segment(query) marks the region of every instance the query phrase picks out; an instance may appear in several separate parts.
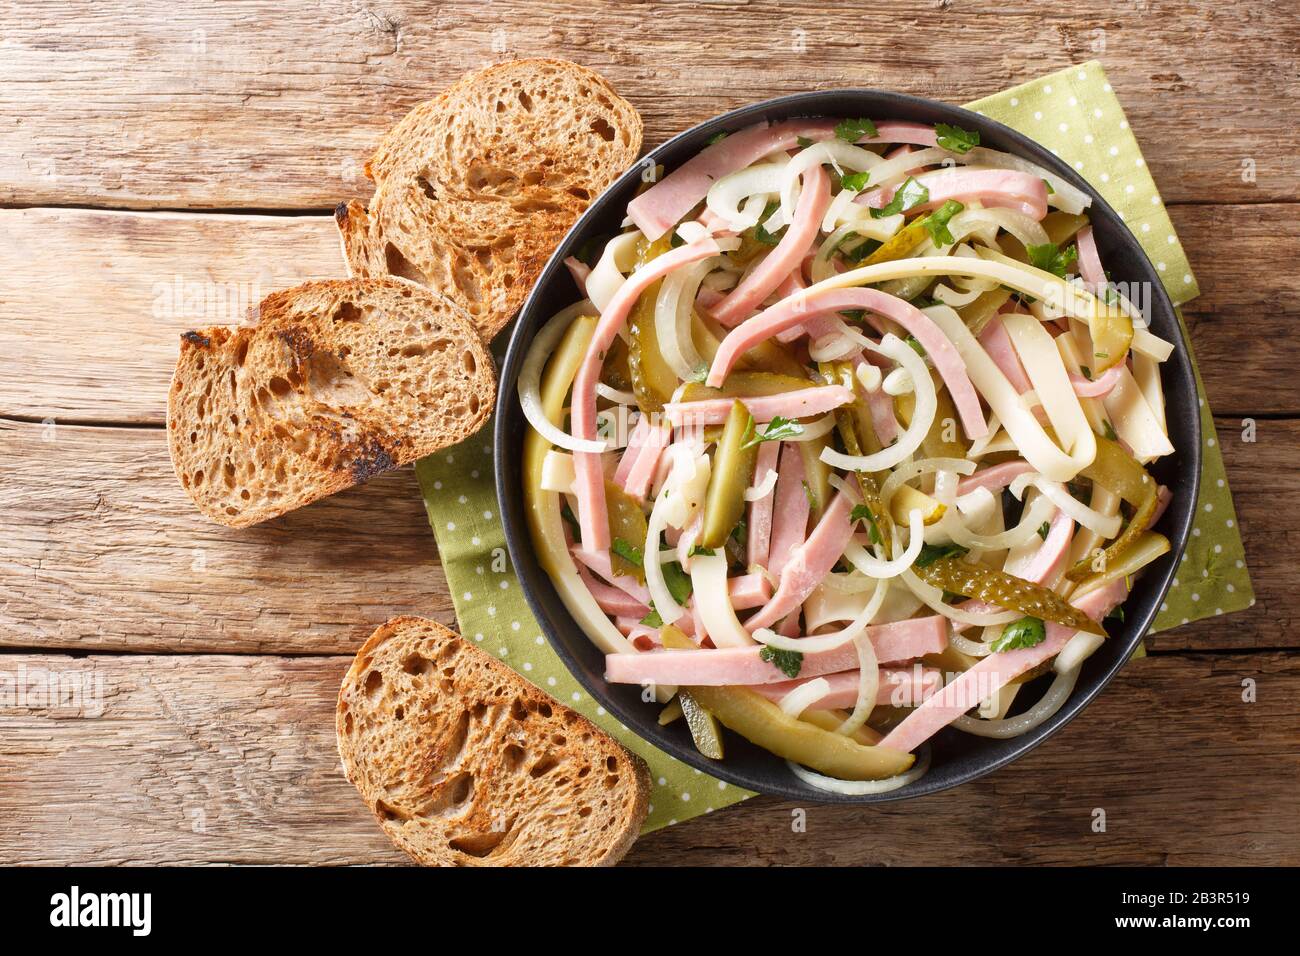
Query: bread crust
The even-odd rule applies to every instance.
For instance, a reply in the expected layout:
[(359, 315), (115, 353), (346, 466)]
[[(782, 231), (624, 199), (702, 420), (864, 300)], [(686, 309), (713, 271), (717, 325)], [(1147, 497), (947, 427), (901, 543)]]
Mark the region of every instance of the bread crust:
[(635, 841), (648, 810), (650, 778), (644, 762), (582, 716), (549, 697), (518, 674), (435, 621), (403, 615), (381, 625), (361, 647), (342, 681), (336, 713), (336, 734), (344, 771), (391, 840), (414, 860), (425, 865), (498, 866), (567, 865), (608, 866), (619, 861)]
[(496, 392), (492, 359), (472, 326), (451, 303), (426, 290), (394, 278), (313, 282), (267, 296), (242, 326), (184, 332), (168, 399), (168, 446), (178, 480), (204, 516), (231, 527), (248, 526), (283, 514), (460, 441), (477, 431), (489, 417)]
[(397, 275), (443, 293), (469, 317), (485, 340), (491, 339), (517, 311), (557, 244), (586, 206), (639, 156), (643, 127), (639, 115), (602, 77), (585, 67), (552, 58), (507, 61), (464, 76), (437, 97), (415, 107), (387, 133), (364, 169), (377, 186), (367, 208), (357, 201), (338, 204), (336, 217), (349, 273), (356, 276)]

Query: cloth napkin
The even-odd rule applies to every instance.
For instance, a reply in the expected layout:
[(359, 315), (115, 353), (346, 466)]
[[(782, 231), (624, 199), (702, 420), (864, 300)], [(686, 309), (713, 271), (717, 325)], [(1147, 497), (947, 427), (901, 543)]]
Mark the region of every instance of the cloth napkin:
[[(508, 557), (494, 493), (490, 425), (462, 444), (417, 462), (416, 471), (463, 635), (611, 733), (648, 762), (654, 784), (646, 832), (734, 803), (752, 794), (678, 762), (635, 735), (588, 696), (551, 649), (529, 609)], [(969, 108), (1019, 130), (1051, 149), (1090, 181), (1113, 206), (1141, 242), (1177, 306), (1198, 295), (1197, 283), (1128, 123), (1100, 64), (1090, 61), (971, 103)], [(1153, 631), (1250, 606), (1254, 600), (1215, 429), (1198, 374), (1203, 442), (1203, 470), (1197, 520), (1176, 581), (1157, 617)]]

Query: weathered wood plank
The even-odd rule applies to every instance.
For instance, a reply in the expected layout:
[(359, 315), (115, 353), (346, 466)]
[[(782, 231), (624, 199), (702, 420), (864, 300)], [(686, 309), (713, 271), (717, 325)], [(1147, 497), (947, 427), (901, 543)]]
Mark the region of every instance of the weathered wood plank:
[[(1300, 92), (1293, 61), (1300, 25), (1267, 3), (1224, 6), (1211, 0), (1184, 0), (1175, 16), (1124, 0), (1045, 9), (1040, 5), (1002, 6), (994, 17), (972, 5), (913, 0), (890, 5), (891, 30), (881, 30), (878, 10), (827, 2), (716, 2), (608, 4), (495, 0), (488, 15), (478, 0), (429, 4), (395, 0), (380, 9), (334, 0), (295, 9), (279, 3), (187, 0), (169, 4), (164, 17), (149, 3), (80, 1), (53, 6), (9, 5), (0, 18), (0, 202), (12, 204), (85, 204), (133, 207), (328, 208), (341, 198), (365, 193), (358, 166), (386, 127), (468, 69), (512, 55), (551, 55), (576, 59), (602, 72), (643, 112), (651, 145), (711, 115), (758, 99), (818, 87), (863, 86), (897, 90), (962, 103), (1086, 59), (1102, 58), (1168, 199), (1295, 200), (1300, 194), (1289, 156), (1292, 105)], [(1242, 179), (1245, 162), (1254, 163), (1254, 181)]]
[(14, 647), (237, 653), (350, 653), (370, 629), (397, 613), (420, 613), (454, 624), (447, 586), (411, 469), (388, 473), (361, 487), (251, 529), (237, 531), (208, 522), (198, 514), (173, 477), (163, 430), (91, 428), (0, 422), (0, 514), (5, 515), (0, 547), (0, 645)]
[[(1147, 658), (1130, 664), (1111, 687), (1063, 732), (1026, 758), (986, 779), (918, 802), (870, 809), (807, 806), (807, 832), (791, 832), (793, 805), (764, 798), (649, 835), (631, 853), (631, 864), (978, 864), (1087, 862), (1101, 864), (1300, 864), (1300, 799), (1293, 785), (1300, 763), (1295, 727), (1300, 689), (1300, 658), (1285, 654)], [(333, 736), (333, 704), (348, 658), (63, 656), (5, 655), (0, 672), (38, 687), (49, 671), (85, 694), (81, 707), (50, 708), (42, 699), (0, 700), (0, 863), (401, 863), (341, 773)], [(1258, 703), (1241, 701), (1245, 679), (1256, 682)], [(1092, 831), (1098, 808), (1106, 813), (1106, 833)]]
[(181, 331), (206, 325), (239, 324), (246, 309), (270, 292), (311, 278), (338, 277), (345, 274), (333, 223), (326, 217), (233, 216), (43, 209), (0, 211), (0, 415), (96, 421), (162, 424)]
[[(60, 209), (0, 210), (0, 416), (161, 425), (180, 332), (197, 326), (238, 323), (244, 305), (272, 291), (308, 279), (342, 274), (336, 231), (328, 217), (241, 216), (100, 212)], [(1300, 256), (1293, 223), (1295, 206), (1269, 204), (1256, 206), (1182, 206), (1172, 211), (1205, 293), (1191, 304), (1188, 319), (1214, 407), (1257, 414), (1300, 413), (1300, 377), (1288, 373), (1289, 351), (1274, 345), (1280, 326), (1299, 321), (1300, 277), (1288, 264)]]
[[(174, 479), (162, 431), (0, 422), (0, 513), (5, 515), (5, 534), (0, 539), (0, 647), (202, 652), (351, 653), (359, 631), (398, 612), (426, 613), (455, 626), (447, 587), (410, 470), (387, 474), (364, 486), (243, 532), (220, 527), (200, 518)], [(1227, 460), (1258, 598), (1257, 606), (1228, 619), (1208, 619), (1152, 638), (1152, 648), (1232, 649), (1300, 646), (1300, 632), (1293, 628), (1295, 542), (1300, 539), (1300, 514), (1277, 505), (1300, 494), (1296, 449), (1300, 447), (1300, 421), (1260, 421), (1255, 444), (1242, 442), (1237, 422), (1224, 422), (1219, 434)]]

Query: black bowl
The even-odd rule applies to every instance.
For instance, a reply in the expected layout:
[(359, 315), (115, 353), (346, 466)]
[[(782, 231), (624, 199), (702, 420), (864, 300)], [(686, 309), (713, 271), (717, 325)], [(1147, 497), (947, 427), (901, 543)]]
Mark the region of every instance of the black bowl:
[(651, 151), (646, 159), (671, 171), (699, 151), (717, 132), (733, 132), (764, 120), (774, 122), (797, 117), (861, 117), (950, 124), (979, 131), (982, 144), (1030, 159), (1087, 192), (1093, 198), (1089, 214), (1102, 258), (1117, 283), (1144, 283), (1151, 290), (1149, 315), (1153, 332), (1175, 343), (1175, 351), (1163, 367), (1170, 437), (1177, 451), (1154, 466), (1154, 475), (1175, 494), (1158, 527), (1172, 541), (1172, 552), (1145, 570), (1125, 605), (1126, 620), (1104, 646), (1085, 663), (1072, 696), (1052, 718), (1020, 737), (1004, 740), (976, 737), (949, 729), (934, 737), (930, 771), (912, 784), (884, 794), (852, 797), (829, 794), (801, 783), (782, 760), (730, 733), (725, 761), (713, 761), (699, 754), (681, 720), (662, 728), (657, 722), (658, 708), (641, 702), (639, 686), (607, 684), (603, 679), (604, 657), (572, 620), (535, 557), (525, 521), (521, 480), (521, 447), (526, 425), (516, 395), (517, 376), (534, 333), (551, 315), (580, 298), (561, 260), (578, 250), (587, 238), (616, 232), (640, 181), (644, 159), (599, 196), (561, 242), (520, 313), (500, 375), (494, 437), (498, 499), (510, 554), (531, 606), (552, 646), (591, 696), (644, 739), (686, 763), (743, 788), (805, 802), (870, 803), (898, 800), (933, 793), (976, 779), (1018, 758), (1060, 729), (1106, 686), (1146, 634), (1174, 575), (1192, 525), (1200, 471), (1200, 439), (1198, 397), (1186, 342), (1173, 308), (1149, 259), (1113, 209), (1074, 171), (1045, 148), (1012, 129), (964, 109), (901, 94), (866, 90), (835, 90), (797, 94), (747, 106), (704, 122)]

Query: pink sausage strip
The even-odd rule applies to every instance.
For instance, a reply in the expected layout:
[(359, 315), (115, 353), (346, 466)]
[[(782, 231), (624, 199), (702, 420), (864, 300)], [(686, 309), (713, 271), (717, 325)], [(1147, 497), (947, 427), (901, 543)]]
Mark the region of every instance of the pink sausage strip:
[[(738, 397), (758, 423), (770, 422), (774, 417), (799, 418), (823, 414), (853, 400), (853, 395), (846, 387), (836, 385), (807, 388), (765, 396)], [(663, 412), (673, 424), (680, 428), (725, 423), (735, 398), (720, 398), (688, 402), (666, 403)]]
[(638, 620), (646, 615), (649, 609), (648, 604), (639, 600), (624, 590), (599, 580), (581, 562), (575, 565), (580, 577), (602, 610), (607, 614), (619, 617), (632, 617)]
[(625, 486), (628, 477), (640, 454), (650, 429), (650, 417), (642, 414), (628, 436), (628, 442), (620, 459), (614, 475), (614, 482), (621, 486)]
[(772, 599), (760, 611), (745, 622), (745, 627), (750, 631), (771, 626), (801, 605), (808, 596), (819, 585), (842, 555), (852, 536), (852, 522), (848, 519), (854, 503), (850, 497), (839, 492), (827, 508), (808, 539), (793, 552), (780, 574), (778, 587)]
[[(649, 425), (638, 456), (625, 478), (623, 487), (629, 494), (641, 499), (646, 499), (652, 481), (656, 474), (661, 456), (672, 440), (673, 429), (667, 422)], [(646, 421), (648, 416), (644, 416), (639, 421)]]
[(759, 262), (713, 311), (713, 318), (724, 326), (734, 326), (752, 313), (757, 306), (772, 293), (793, 270), (799, 267), (817, 237), (820, 226), (830, 202), (829, 177), (821, 165), (810, 168), (804, 173), (802, 190), (797, 203), (794, 219), (776, 247)]
[[(911, 713), (881, 741), (880, 746), (910, 752), (958, 717), (998, 691), (1013, 679), (1056, 655), (1077, 632), (1060, 624), (1049, 623), (1045, 640), (1036, 646), (994, 653), (984, 658)], [(1127, 589), (1121, 579), (1082, 597), (1075, 605), (1098, 622), (1127, 596)]]
[(957, 496), (963, 496), (979, 488), (985, 488), (994, 493), (999, 492), (1005, 488), (1016, 478), (1023, 474), (1035, 471), (1029, 463), (1022, 460), (1014, 460), (985, 468), (959, 480), (957, 487)]
[(934, 127), (916, 123), (900, 121), (885, 121), (876, 124), (877, 136), (858, 141), (869, 143), (898, 143), (926, 147), (937, 147), (937, 137)]
[[(762, 498), (749, 503), (747, 527), (746, 559), (750, 565), (767, 566), (771, 538), (773, 511), (776, 494), (775, 489)], [(769, 473), (776, 471), (781, 445), (780, 441), (770, 441), (759, 444), (756, 457), (754, 485), (761, 485)]]
[[(604, 358), (633, 306), (644, 291), (656, 281), (675, 269), (719, 253), (717, 243), (710, 237), (669, 251), (654, 259), (628, 277), (615, 293), (600, 317), (587, 353), (576, 375), (572, 390), (571, 417), (573, 432), (577, 438), (592, 440), (596, 439), (596, 402), (595, 387)], [(609, 548), (608, 515), (604, 491), (604, 476), (600, 453), (575, 452), (575, 491), (578, 501), (578, 516), (583, 547), (594, 553)]]
[(835, 120), (794, 120), (770, 126), (756, 125), (734, 133), (706, 148), (628, 203), (628, 215), (647, 238), (653, 241), (664, 234), (706, 196), (709, 189), (718, 179), (744, 168), (772, 152), (794, 148), (799, 137), (817, 140), (827, 139), (834, 135)]
[(629, 575), (617, 575), (613, 572), (609, 551), (593, 553), (575, 545), (569, 548), (579, 567), (584, 565), (602, 579), (630, 596), (641, 605), (648, 609), (651, 599), (647, 588)]
[[(986, 206), (1005, 207), (1021, 212), (1038, 222), (1047, 214), (1047, 197), (1046, 186), (1040, 178), (1027, 173), (1012, 170), (959, 168), (935, 171), (918, 176), (916, 181), (929, 190), (929, 201), (913, 207), (908, 212), (923, 212), (937, 208), (951, 198), (966, 203), (977, 200)], [(856, 201), (878, 209), (891, 201), (898, 186), (891, 186), (865, 194)]]
[(895, 322), (917, 339), (931, 359), (950, 392), (968, 438), (975, 439), (987, 433), (987, 426), (977, 393), (966, 372), (965, 365), (953, 344), (931, 319), (910, 303), (876, 289), (862, 288), (844, 288), (796, 295), (779, 302), (743, 323), (727, 335), (718, 347), (706, 383), (718, 388), (742, 354), (761, 342), (785, 330), (807, 322), (811, 316), (857, 309), (864, 309), (869, 320), (880, 329), (874, 315), (881, 315)]
[(995, 316), (985, 327), (979, 337), (979, 342), (1017, 392), (1021, 394), (1031, 389), (1032, 385), (1001, 319)]
[[(881, 669), (875, 703), (879, 705), (916, 706), (943, 688), (943, 673), (936, 669), (916, 666), (908, 669)], [(830, 685), (825, 695), (808, 705), (812, 709), (850, 708), (856, 705), (860, 672), (855, 670), (825, 675), (821, 677)], [(812, 677), (769, 684), (753, 685), (750, 689), (775, 702), (779, 702), (785, 695), (811, 680), (818, 679)]]
[(586, 294), (586, 282), (591, 272), (591, 268), (575, 257), (570, 256), (564, 260), (564, 264), (568, 269), (578, 289), (584, 297)]
[(1078, 263), (1081, 277), (1087, 285), (1089, 289), (1095, 292), (1107, 285), (1106, 275), (1100, 259), (1093, 232), (1093, 227), (1089, 225), (1080, 230), (1076, 236), (1076, 244), (1078, 252)]
[(1025, 580), (1040, 584), (1047, 584), (1063, 570), (1073, 537), (1074, 522), (1068, 515), (1058, 510), (1052, 518), (1047, 536), (1035, 551), (1021, 561), (1010, 561), (1004, 566), (1004, 570)]
[(1102, 398), (1109, 394), (1119, 382), (1122, 372), (1126, 366), (1121, 363), (1112, 367), (1094, 380), (1089, 380), (1080, 375), (1069, 373), (1069, 379), (1076, 395), (1082, 398)]
[(772, 586), (763, 575), (756, 573), (749, 573), (728, 578), (728, 595), (733, 606), (737, 611), (761, 606), (772, 597)]
[(811, 506), (804, 488), (806, 475), (801, 452), (796, 444), (785, 444), (781, 453), (777, 485), (774, 494), (774, 508), (767, 567), (771, 574), (780, 576), (794, 551), (804, 543)]
[[(760, 657), (761, 646), (714, 649), (704, 653), (697, 650), (665, 650), (642, 654), (611, 654), (606, 657), (605, 679), (612, 683), (721, 686), (770, 684), (788, 680), (788, 675)], [(936, 616), (867, 627), (866, 632), (880, 662), (889, 663), (911, 660), (943, 649), (947, 642), (946, 618)], [(804, 653), (799, 676), (805, 678), (847, 670), (857, 665), (857, 652), (852, 641), (834, 650)]]

